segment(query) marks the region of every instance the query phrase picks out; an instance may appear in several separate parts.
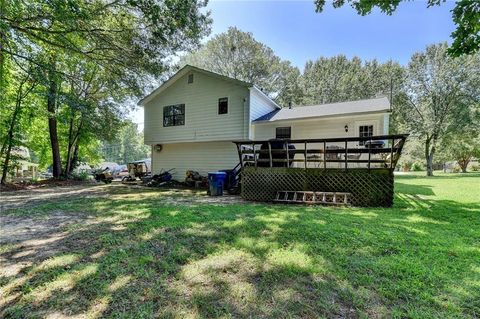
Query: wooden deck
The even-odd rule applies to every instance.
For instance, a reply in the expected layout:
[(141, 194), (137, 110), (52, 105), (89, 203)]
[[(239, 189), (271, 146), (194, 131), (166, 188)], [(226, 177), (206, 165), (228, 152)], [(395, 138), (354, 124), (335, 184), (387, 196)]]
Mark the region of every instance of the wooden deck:
[[(330, 138), (326, 139), (268, 140), (251, 140), (235, 141), (241, 166), (272, 167), (321, 168), (319, 169), (336, 168), (351, 169), (362, 168), (373, 169), (384, 168), (394, 169), (400, 156), (403, 146), (408, 135), (403, 133), (402, 135), (390, 135), (363, 137)], [(375, 145), (373, 143), (384, 143)]]
[(241, 194), (244, 199), (256, 201), (276, 201), (278, 192), (322, 192), (345, 193), (351, 194), (350, 203), (355, 206), (379, 206), (388, 207), (393, 204), (393, 185), (394, 179), (393, 172), (401, 154), (402, 149), (408, 134), (383, 136), (319, 139), (243, 141), (234, 141), (237, 147), (241, 168)]

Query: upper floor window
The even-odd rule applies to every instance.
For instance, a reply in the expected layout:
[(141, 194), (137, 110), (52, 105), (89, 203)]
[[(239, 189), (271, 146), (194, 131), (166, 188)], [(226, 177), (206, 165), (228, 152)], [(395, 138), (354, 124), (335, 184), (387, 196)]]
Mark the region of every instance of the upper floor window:
[(189, 84), (193, 83), (194, 77), (194, 75), (193, 74), (189, 74), (188, 77), (188, 84)]
[(276, 130), (276, 139), (290, 139), (291, 137), (291, 127), (277, 127)]
[(221, 97), (218, 101), (218, 114), (227, 114), (228, 112), (228, 98), (226, 97), (222, 98)]
[[(359, 137), (368, 137), (373, 136), (373, 125), (363, 125), (359, 126)], [(360, 141), (359, 145), (365, 145), (365, 142), (367, 141)]]
[(185, 104), (178, 104), (174, 105), (166, 106), (163, 109), (163, 125), (164, 127), (173, 126), (177, 126), (184, 125), (185, 123)]

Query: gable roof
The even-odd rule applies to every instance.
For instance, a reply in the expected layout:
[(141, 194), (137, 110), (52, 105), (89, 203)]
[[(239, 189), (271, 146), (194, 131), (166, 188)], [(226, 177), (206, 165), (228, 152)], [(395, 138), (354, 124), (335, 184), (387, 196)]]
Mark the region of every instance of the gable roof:
[(190, 72), (195, 71), (201, 73), (226, 81), (232, 82), (242, 86), (249, 87), (255, 87), (252, 83), (247, 82), (236, 79), (213, 72), (190, 65), (186, 65), (178, 71), (171, 77), (156, 89), (146, 96), (139, 101), (138, 105), (144, 106), (149, 101), (169, 87), (179, 79)]
[(390, 112), (390, 101), (385, 97), (371, 99), (342, 102), (326, 104), (285, 108), (273, 111), (265, 115), (260, 117), (253, 121), (254, 123), (271, 122), (296, 119), (305, 119), (327, 117), (352, 115), (359, 114), (379, 113)]

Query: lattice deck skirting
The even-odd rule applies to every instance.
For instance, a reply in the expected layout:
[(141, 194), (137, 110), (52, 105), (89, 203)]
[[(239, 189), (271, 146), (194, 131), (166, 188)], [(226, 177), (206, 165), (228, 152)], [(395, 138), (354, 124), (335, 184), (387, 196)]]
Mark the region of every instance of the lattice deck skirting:
[(278, 191), (348, 192), (352, 194), (351, 200), (351, 204), (355, 206), (372, 207), (378, 206), (385, 207), (390, 207), (393, 203), (394, 181), (393, 172), (389, 169), (377, 169), (373, 170), (363, 169), (354, 169), (350, 170), (338, 169), (313, 169), (272, 167), (266, 168), (244, 167), (241, 174), (242, 186), (241, 194), (243, 199), (254, 201), (273, 201)]

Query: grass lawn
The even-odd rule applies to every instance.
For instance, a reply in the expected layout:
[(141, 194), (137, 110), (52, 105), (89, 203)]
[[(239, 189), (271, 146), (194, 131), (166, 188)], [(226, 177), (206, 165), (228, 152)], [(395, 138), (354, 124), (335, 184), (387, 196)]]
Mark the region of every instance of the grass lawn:
[(392, 209), (372, 208), (341, 208), (243, 203), (218, 205), (194, 202), (175, 205), (175, 199), (184, 198), (185, 194), (142, 188), (134, 189), (121, 186), (93, 186), (111, 195), (61, 199), (3, 211), (4, 215), (22, 222), (29, 218), (46, 219), (60, 213), (79, 218), (50, 230), (35, 242), (25, 240), (3, 245), (0, 249), (1, 260), (6, 265), (25, 263), (17, 273), (0, 277), (0, 318), (93, 318), (97, 317), (130, 318), (164, 317), (169, 318), (318, 318), (364, 318), (368, 317), (421, 318), (478, 318), (480, 314), (480, 174), (438, 174), (430, 179), (414, 174), (397, 176), (395, 205)]

